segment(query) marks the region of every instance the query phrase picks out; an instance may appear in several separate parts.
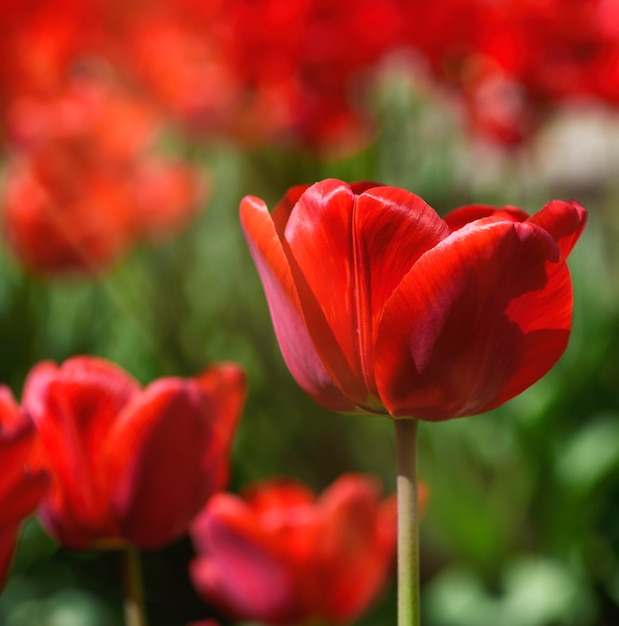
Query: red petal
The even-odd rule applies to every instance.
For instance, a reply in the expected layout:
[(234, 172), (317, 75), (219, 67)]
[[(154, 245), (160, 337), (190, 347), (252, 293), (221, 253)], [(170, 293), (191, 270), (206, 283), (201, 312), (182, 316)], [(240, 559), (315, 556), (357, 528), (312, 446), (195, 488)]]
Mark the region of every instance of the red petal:
[(219, 467), (212, 470), (220, 476), (215, 481), (217, 488), (223, 488), (227, 482), (228, 474), (228, 458), (246, 397), (247, 387), (244, 369), (235, 363), (230, 362), (213, 365), (194, 378), (204, 392), (213, 402), (215, 409), (212, 413), (210, 422), (212, 430), (209, 454), (215, 459), (223, 459)]
[[(36, 441), (36, 433), (33, 422), (22, 413), (14, 402), (11, 393), (5, 387), (4, 400), (0, 413), (1, 427), (5, 424), (8, 417), (11, 423), (9, 432), (0, 431), (0, 504), (2, 511), (0, 526), (17, 525), (36, 508), (49, 486), (49, 479), (45, 471), (34, 471), (28, 468), (31, 452)], [(7, 417), (7, 412), (13, 414)]]
[(35, 421), (47, 462), (54, 475), (54, 488), (50, 496), (43, 504), (42, 517), (47, 529), (65, 545), (75, 548), (86, 548), (93, 539), (107, 537), (115, 533), (114, 523), (111, 517), (107, 477), (102, 466), (101, 448), (119, 411), (139, 389), (137, 383), (124, 370), (109, 362), (92, 357), (77, 357), (67, 361), (59, 368), (49, 362), (44, 362), (32, 369), (26, 381), (23, 404)]
[[(49, 487), (49, 477), (44, 471), (30, 472), (24, 467), (28, 457), (23, 455), (18, 466), (2, 463), (2, 475), (0, 481), (2, 516), (0, 527), (6, 524), (18, 524), (33, 512), (47, 492)], [(0, 451), (4, 459), (6, 448), (2, 445)], [(16, 457), (13, 453), (10, 458), (7, 454), (7, 459)]]
[(101, 452), (106, 462), (111, 483), (115, 485), (114, 506), (124, 538), (145, 549), (159, 548), (178, 538), (187, 531), (190, 522), (217, 488), (224, 459), (224, 451), (216, 433), (221, 426), (217, 421), (222, 417), (216, 400), (202, 390), (196, 381), (169, 378), (159, 380), (152, 384), (123, 412), (108, 438), (106, 447)]
[(313, 505), (316, 499), (315, 494), (306, 486), (291, 479), (283, 477), (279, 478), (273, 478), (251, 485), (243, 490), (243, 498), (258, 516), (267, 516), (280, 515), (285, 517), (286, 512), (296, 507), (304, 507), (308, 505)]
[(294, 207), (302, 194), (311, 186), (307, 184), (301, 184), (288, 189), (283, 198), (278, 203), (271, 215), (276, 231), (280, 240), (283, 240), (285, 228), (291, 213)]
[(33, 428), (32, 424), (28, 418), (26, 418), (16, 402), (11, 390), (6, 385), (0, 384), (0, 436), (5, 437), (15, 432), (19, 432), (24, 428), (24, 424), (28, 423), (31, 425), (27, 428)]
[(390, 566), (395, 557), (395, 517), (393, 531), (393, 542), (387, 546), (382, 540), (379, 514), (381, 509), (379, 484), (371, 477), (349, 474), (341, 477), (323, 493), (320, 502), (322, 526), (316, 546), (317, 557), (320, 562), (321, 596), (318, 600), (322, 606), (321, 616), (334, 623), (350, 623), (355, 621), (376, 597), (381, 588), (386, 584)]
[[(295, 571), (283, 560), (281, 547), (268, 533), (263, 531), (249, 508), (240, 499), (222, 493), (214, 498), (192, 528), (194, 543), (206, 549), (191, 566), (191, 574), (194, 585), (208, 601), (235, 618), (275, 624), (282, 623), (298, 623), (308, 616), (295, 614), (301, 609), (295, 605)], [(201, 536), (196, 542), (196, 534)]]
[(4, 586), (12, 560), (17, 540), (19, 528), (17, 525), (4, 526), (0, 531), (0, 592)]
[(543, 229), (527, 223), (489, 222), (481, 220), (459, 230), (421, 258), (394, 293), (387, 305), (379, 327), (376, 349), (376, 377), (381, 399), (393, 415), (435, 420), (484, 412), (516, 395), (544, 375), (564, 351), (571, 327), (572, 293), (569, 272), (554, 241)]
[[(364, 404), (367, 394), (360, 360), (353, 242), (353, 208), (356, 197), (347, 184), (336, 180), (325, 180), (311, 186), (300, 198), (291, 214), (285, 230), (285, 238), (289, 248), (288, 256), (295, 260), (291, 267), (307, 323), (316, 345), (325, 352), (325, 358), (333, 370), (350, 370), (349, 380), (338, 377), (345, 395), (357, 404)], [(345, 363), (336, 368), (336, 350), (344, 355)], [(318, 325), (323, 318), (326, 322), (325, 337), (318, 333)], [(308, 309), (311, 302), (316, 310)]]
[(586, 223), (587, 215), (586, 210), (578, 202), (566, 202), (559, 200), (554, 200), (549, 202), (537, 213), (530, 217), (528, 221), (541, 227), (553, 237), (559, 246), (565, 258), (569, 255), (581, 234)]
[(350, 411), (355, 407), (344, 395), (319, 354), (309, 333), (289, 264), (272, 220), (264, 203), (259, 198), (245, 197), (240, 206), (241, 222), (253, 257), (262, 281), (276, 334), (283, 357), (292, 375), (300, 386), (313, 398), (322, 405), (337, 411)]
[(456, 209), (447, 214), (444, 218), (450, 228), (455, 231), (473, 221), (484, 218), (491, 217), (498, 219), (517, 222), (525, 221), (530, 217), (527, 213), (515, 207), (508, 206), (499, 208), (488, 205), (468, 205)]
[[(283, 239), (285, 228), (294, 207), (303, 193), (311, 186), (307, 184), (301, 184), (290, 188), (274, 209), (271, 215), (277, 232), (280, 239)], [(377, 183), (368, 181), (360, 181), (352, 183), (350, 186), (354, 194), (360, 194), (370, 188), (381, 186)]]
[[(349, 269), (355, 277), (355, 289), (352, 297), (356, 300), (358, 333), (355, 338), (361, 344), (361, 357), (366, 383), (372, 392), (376, 394), (373, 370), (373, 351), (377, 326), (388, 298), (421, 255), (450, 234), (450, 230), (436, 212), (419, 197), (402, 189), (387, 187), (375, 187), (357, 197), (354, 209), (353, 252), (353, 266)], [(338, 297), (342, 294), (336, 291)]]

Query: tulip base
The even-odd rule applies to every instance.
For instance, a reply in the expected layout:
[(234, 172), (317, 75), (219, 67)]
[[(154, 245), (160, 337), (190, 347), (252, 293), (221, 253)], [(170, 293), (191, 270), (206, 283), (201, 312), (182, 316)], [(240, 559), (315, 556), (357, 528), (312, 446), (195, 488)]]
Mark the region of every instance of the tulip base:
[(417, 441), (418, 421), (414, 419), (395, 419), (398, 475), (397, 480), (398, 517), (398, 626), (420, 626), (419, 586), (419, 514), (417, 468)]
[(134, 546), (127, 546), (121, 553), (122, 558), (124, 597), (124, 606), (125, 626), (147, 626), (142, 576), (139, 551)]

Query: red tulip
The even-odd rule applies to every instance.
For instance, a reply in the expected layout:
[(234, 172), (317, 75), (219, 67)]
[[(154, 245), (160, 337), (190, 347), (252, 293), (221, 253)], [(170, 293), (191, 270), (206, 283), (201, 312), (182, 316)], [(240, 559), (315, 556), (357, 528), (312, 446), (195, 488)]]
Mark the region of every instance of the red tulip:
[(312, 186), (291, 188), (271, 216), (262, 200), (249, 196), (241, 202), (241, 222), (264, 286), (280, 348), (293, 377), (307, 393), (326, 408), (344, 412), (367, 412), (437, 421), (485, 412), (507, 401), (541, 378), (564, 352), (570, 334), (572, 313), (572, 286), (566, 258), (584, 227), (587, 212), (578, 203), (553, 200), (531, 217), (514, 208), (464, 207), (443, 219), (419, 197), (405, 190), (368, 183), (349, 184), (327, 179)]
[(292, 480), (272, 479), (250, 487), (241, 497), (230, 494), (217, 494), (192, 525), (191, 533), (198, 555), (190, 569), (194, 585), (207, 601), (234, 619), (257, 621), (269, 624), (299, 624), (312, 620), (325, 623), (346, 624), (355, 621), (381, 591), (387, 581), (395, 555), (396, 531), (396, 502), (393, 496), (381, 502), (379, 484), (368, 476), (349, 474), (341, 477), (318, 498), (305, 486)]
[(68, 272), (95, 273), (112, 264), (138, 239), (168, 236), (187, 224), (195, 215), (201, 191), (196, 174), (186, 165), (158, 156), (152, 149), (162, 121), (151, 105), (110, 81), (83, 77), (73, 81), (61, 96), (50, 100), (21, 100), (12, 109), (10, 129), (15, 144), (9, 158), (0, 200), (5, 235), (10, 248), (21, 263), (33, 271), (44, 274)]
[(42, 470), (29, 469), (29, 463), (36, 435), (32, 421), (18, 408), (8, 387), (0, 386), (0, 502), (3, 511), (0, 517), (0, 589), (6, 578), (22, 521), (35, 509), (48, 487), (48, 475)]
[(229, 450), (244, 400), (245, 380), (242, 370), (234, 364), (216, 365), (193, 379), (161, 378), (142, 390), (134, 379), (114, 364), (94, 357), (75, 357), (58, 366), (51, 362), (41, 362), (30, 372), (25, 387), (23, 404), (32, 415), (40, 434), (42, 448), (53, 477), (52, 491), (40, 508), (41, 519), (46, 529), (64, 545), (76, 549), (128, 543), (147, 549), (159, 548), (177, 539), (186, 532), (189, 523), (212, 494), (223, 486), (227, 476)]

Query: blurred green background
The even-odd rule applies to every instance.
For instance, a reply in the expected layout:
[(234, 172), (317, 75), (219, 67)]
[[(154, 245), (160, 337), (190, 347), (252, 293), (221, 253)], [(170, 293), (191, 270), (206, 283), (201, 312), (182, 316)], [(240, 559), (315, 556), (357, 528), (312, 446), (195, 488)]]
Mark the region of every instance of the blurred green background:
[[(373, 100), (381, 131), (359, 154), (336, 160), (272, 149), (246, 151), (225, 143), (193, 142), (187, 137), (173, 137), (167, 149), (188, 159), (212, 180), (213, 194), (195, 223), (172, 241), (138, 247), (101, 278), (45, 280), (26, 275), (5, 252), (0, 265), (0, 376), (19, 396), (26, 372), (40, 359), (62, 360), (74, 354), (96, 354), (115, 361), (145, 383), (161, 375), (192, 375), (212, 361), (235, 360), (247, 369), (250, 393), (233, 453), (231, 490), (272, 475), (295, 476), (320, 491), (344, 471), (377, 473), (389, 493), (395, 489), (395, 451), (393, 425), (388, 418), (333, 415), (311, 402), (292, 380), (278, 351), (262, 289), (238, 223), (238, 202), (247, 193), (263, 197), (271, 208), (290, 185), (333, 177), (349, 180), (369, 179), (413, 190), (441, 213), (471, 202), (515, 205), (533, 213), (551, 198), (576, 199), (589, 209), (590, 221), (570, 260), (575, 294), (573, 333), (568, 350), (550, 374), (519, 397), (489, 414), (440, 424), (421, 424), (419, 473), (432, 492), (422, 529), (423, 622), (425, 626), (612, 626), (619, 624), (619, 211), (619, 172), (613, 151), (619, 132), (619, 120), (602, 112), (566, 114), (553, 120), (532, 143), (511, 151), (480, 144), (466, 134), (448, 107), (422, 94), (395, 75), (383, 81)], [(24, 528), (12, 576), (0, 599), (0, 624), (7, 626), (118, 626), (121, 622), (119, 556), (115, 553), (78, 554), (59, 548), (32, 519)], [(210, 613), (189, 586), (186, 568), (192, 553), (188, 539), (161, 551), (142, 555), (151, 626), (179, 626)], [(395, 589), (393, 585), (360, 626), (395, 623)]]

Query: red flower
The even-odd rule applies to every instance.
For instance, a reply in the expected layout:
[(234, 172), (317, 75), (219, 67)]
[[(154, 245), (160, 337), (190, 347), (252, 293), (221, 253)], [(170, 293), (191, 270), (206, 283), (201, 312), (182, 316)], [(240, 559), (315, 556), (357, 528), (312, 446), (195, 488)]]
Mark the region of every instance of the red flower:
[(330, 149), (349, 149), (368, 139), (368, 107), (362, 105), (371, 70), (386, 54), (400, 44), (403, 20), (399, 0), (348, 0), (335, 3), (328, 0), (274, 0), (198, 2), (194, 0), (166, 0), (124, 13), (125, 50), (121, 61), (166, 109), (192, 129), (231, 136), (246, 143), (262, 142), (306, 145)]
[(292, 375), (306, 392), (326, 408), (344, 412), (369, 412), (436, 420), (481, 413), (504, 403), (542, 377), (563, 353), (571, 330), (572, 288), (566, 258), (584, 227), (587, 212), (577, 203), (554, 200), (530, 218), (521, 210), (486, 207), (462, 207), (444, 220), (418, 196), (404, 190), (367, 183), (348, 184), (327, 179), (312, 186), (291, 188), (271, 216), (262, 200), (248, 196), (241, 203), (241, 222), (264, 286), (280, 348)]
[(48, 486), (48, 475), (42, 470), (33, 470), (28, 468), (36, 433), (32, 421), (18, 408), (8, 387), (0, 386), (0, 502), (3, 511), (0, 517), (0, 588), (3, 586), (13, 554), (21, 523), (35, 508), (43, 496)]
[(381, 502), (379, 485), (369, 476), (349, 474), (341, 477), (318, 498), (308, 488), (292, 480), (274, 479), (252, 486), (240, 497), (230, 494), (217, 494), (193, 524), (191, 533), (198, 555), (190, 570), (195, 587), (207, 601), (234, 619), (257, 621), (269, 624), (299, 624), (310, 620), (338, 624), (347, 624), (357, 619), (385, 586), (395, 554), (396, 536), (396, 502), (393, 496)]
[(51, 362), (41, 362), (30, 372), (25, 387), (23, 404), (32, 415), (40, 434), (41, 444), (53, 477), (53, 488), (40, 510), (42, 522), (49, 532), (67, 547), (78, 549), (128, 542), (147, 549), (159, 548), (183, 535), (192, 519), (212, 494), (224, 485), (227, 475), (229, 449), (244, 400), (245, 380), (242, 370), (234, 364), (218, 364), (193, 379), (161, 378), (142, 390), (135, 380), (114, 364), (94, 357), (76, 357), (59, 366)]
[(22, 100), (13, 107), (10, 128), (15, 145), (9, 157), (1, 200), (3, 224), (7, 241), (13, 253), (29, 270), (46, 274), (69, 272), (94, 273), (116, 261), (137, 239), (167, 236), (183, 227), (194, 217), (201, 193), (196, 173), (187, 166), (156, 155), (152, 147), (162, 122), (149, 103), (132, 95), (113, 82), (83, 77), (73, 81), (66, 93), (53, 100)]
[(437, 81), (453, 88), (460, 97), (471, 126), (485, 135), (507, 144), (517, 144), (528, 138), (560, 103), (598, 100), (616, 106), (619, 102), (619, 74), (617, 61), (619, 57), (618, 4), (610, 0), (550, 0), (543, 2), (527, 0), (492, 2), (481, 0), (444, 0), (440, 4), (415, 0), (402, 7), (407, 41), (424, 58)]

